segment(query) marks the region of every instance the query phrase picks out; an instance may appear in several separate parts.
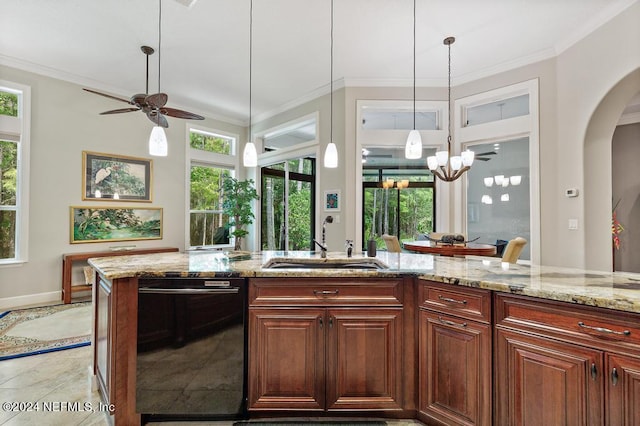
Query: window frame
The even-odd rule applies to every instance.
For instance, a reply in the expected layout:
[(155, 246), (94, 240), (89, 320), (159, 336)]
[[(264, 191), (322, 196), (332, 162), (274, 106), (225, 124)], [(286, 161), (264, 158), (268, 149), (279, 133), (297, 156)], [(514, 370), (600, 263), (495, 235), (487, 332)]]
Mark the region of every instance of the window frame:
[[(216, 129), (207, 128), (187, 123), (186, 128), (186, 154), (185, 181), (186, 185), (185, 198), (185, 246), (186, 250), (210, 249), (232, 249), (235, 244), (235, 238), (230, 234), (228, 244), (221, 244), (201, 246), (201, 245), (192, 246), (190, 239), (190, 227), (191, 213), (196, 212), (206, 212), (219, 213), (223, 210), (191, 210), (191, 167), (195, 166), (225, 169), (229, 170), (231, 177), (237, 177), (238, 161), (237, 153), (240, 135)], [(190, 136), (192, 132), (233, 139), (231, 150), (232, 154), (221, 154), (190, 147)]]
[(14, 258), (0, 259), (0, 266), (21, 264), (28, 262), (29, 220), (29, 195), (30, 141), (31, 119), (31, 87), (24, 85), (0, 79), (0, 89), (5, 92), (13, 93), (18, 95), (18, 117), (0, 115), (0, 139), (6, 140), (17, 143), (17, 180), (16, 201), (15, 208), (1, 208), (5, 210), (16, 210), (15, 243)]
[[(531, 260), (524, 263), (540, 263), (540, 204), (539, 161), (539, 78), (525, 81), (469, 96), (456, 99), (454, 105), (454, 117), (456, 141), (461, 150), (473, 145), (492, 142), (500, 142), (519, 137), (529, 137), (530, 205), (530, 233), (531, 237), (530, 246)], [(529, 93), (529, 114), (525, 115), (471, 126), (463, 127), (465, 108), (521, 95)], [(454, 222), (457, 228), (466, 234), (468, 205), (466, 189), (466, 182), (467, 176), (465, 173), (462, 184), (455, 185), (455, 197), (462, 200), (462, 205), (460, 209), (456, 209)]]

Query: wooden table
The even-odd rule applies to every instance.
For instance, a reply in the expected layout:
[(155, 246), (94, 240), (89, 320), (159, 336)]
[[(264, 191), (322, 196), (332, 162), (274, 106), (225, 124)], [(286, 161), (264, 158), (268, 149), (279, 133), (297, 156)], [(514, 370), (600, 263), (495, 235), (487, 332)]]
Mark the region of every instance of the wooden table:
[(404, 249), (415, 252), (422, 253), (438, 254), (445, 256), (464, 256), (468, 255), (489, 256), (494, 256), (496, 253), (496, 246), (488, 244), (468, 243), (465, 245), (453, 245), (437, 244), (434, 242), (427, 240), (421, 240), (417, 241), (403, 242)]
[(104, 251), (84, 252), (63, 254), (62, 259), (62, 300), (65, 305), (71, 302), (73, 292), (83, 291), (87, 291), (91, 289), (91, 285), (72, 285), (71, 281), (72, 275), (72, 267), (74, 261), (85, 261), (90, 258), (130, 255), (159, 253), (168, 252), (176, 252), (180, 249), (173, 247), (163, 247), (159, 248), (144, 248), (138, 249), (117, 251), (109, 250)]

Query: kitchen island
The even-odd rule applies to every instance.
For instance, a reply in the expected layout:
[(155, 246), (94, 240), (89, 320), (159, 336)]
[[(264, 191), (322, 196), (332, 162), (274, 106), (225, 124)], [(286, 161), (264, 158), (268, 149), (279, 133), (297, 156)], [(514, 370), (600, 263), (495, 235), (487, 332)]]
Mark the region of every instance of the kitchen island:
[[(640, 357), (640, 290), (640, 274), (609, 273), (540, 266), (502, 265), (499, 259), (458, 259), (406, 253), (377, 253), (386, 269), (318, 268), (263, 268), (274, 257), (314, 258), (320, 255), (306, 252), (263, 252), (234, 260), (220, 252), (192, 252), (90, 259), (98, 274), (93, 291), (95, 313), (94, 342), (94, 369), (103, 398), (114, 406), (113, 417), (116, 424), (139, 424), (141, 416), (135, 410), (138, 285), (141, 279), (179, 279), (244, 278), (247, 284), (249, 320), (248, 407), (251, 418), (267, 415), (357, 415), (375, 410), (382, 417), (416, 418), (436, 424), (501, 424), (543, 420), (521, 408), (542, 396), (532, 392), (534, 378), (548, 375), (560, 398), (559, 411), (543, 410), (543, 416), (567, 416), (591, 421), (624, 419), (621, 424), (633, 424), (640, 398), (628, 381), (638, 384)], [(264, 371), (267, 364), (282, 368), (271, 354), (274, 348), (260, 340), (262, 335), (283, 327), (302, 329), (300, 334), (318, 336), (317, 348), (326, 344), (325, 355), (312, 358), (312, 350), (292, 360), (307, 367), (302, 377), (290, 376), (291, 390)], [(373, 367), (357, 373), (349, 364), (374, 352), (370, 347), (341, 349), (357, 339), (384, 347), (384, 356), (369, 360)], [(466, 390), (463, 395), (445, 394), (457, 379)], [(286, 339), (293, 348), (299, 341), (295, 335), (272, 334)], [(314, 382), (300, 395), (297, 386), (313, 378)], [(327, 261), (344, 259), (343, 253), (329, 253)], [(492, 399), (492, 389), (499, 384), (502, 390)], [(557, 345), (571, 340), (563, 353)], [(615, 373), (615, 385), (606, 379)], [(511, 370), (495, 367), (496, 361)], [(383, 377), (369, 377), (382, 370)], [(455, 370), (466, 372), (463, 378)]]

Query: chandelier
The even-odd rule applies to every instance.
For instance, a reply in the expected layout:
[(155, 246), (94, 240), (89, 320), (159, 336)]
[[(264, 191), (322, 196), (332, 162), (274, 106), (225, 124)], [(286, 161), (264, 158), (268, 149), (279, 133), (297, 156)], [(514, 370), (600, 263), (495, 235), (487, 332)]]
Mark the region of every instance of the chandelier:
[(434, 175), (443, 181), (450, 182), (457, 179), (470, 169), (474, 159), (474, 152), (467, 149), (458, 156), (451, 156), (451, 149), (452, 141), (451, 130), (452, 126), (451, 115), (451, 46), (455, 41), (455, 37), (448, 37), (444, 39), (443, 43), (448, 46), (448, 126), (447, 151), (437, 151), (434, 156), (427, 157), (427, 165)]

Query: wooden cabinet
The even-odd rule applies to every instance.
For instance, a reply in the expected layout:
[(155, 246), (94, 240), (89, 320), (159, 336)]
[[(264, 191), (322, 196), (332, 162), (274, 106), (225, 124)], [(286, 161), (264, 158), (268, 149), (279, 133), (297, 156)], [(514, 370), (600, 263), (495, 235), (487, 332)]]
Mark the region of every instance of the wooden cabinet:
[(418, 293), (420, 303), (419, 324), (419, 418), (429, 424), (454, 425), (491, 425), (492, 414), (491, 381), (491, 355), (490, 292), (482, 290), (458, 288), (436, 283), (421, 284)]
[(637, 315), (603, 309), (495, 293), (496, 401), (495, 424), (536, 425), (542, 424), (634, 426), (640, 424), (640, 362), (640, 323)]
[(402, 280), (363, 279), (350, 281), (313, 279), (303, 282), (290, 280), (250, 279), (249, 335), (249, 410), (300, 410), (323, 411), (403, 410), (403, 332)]

